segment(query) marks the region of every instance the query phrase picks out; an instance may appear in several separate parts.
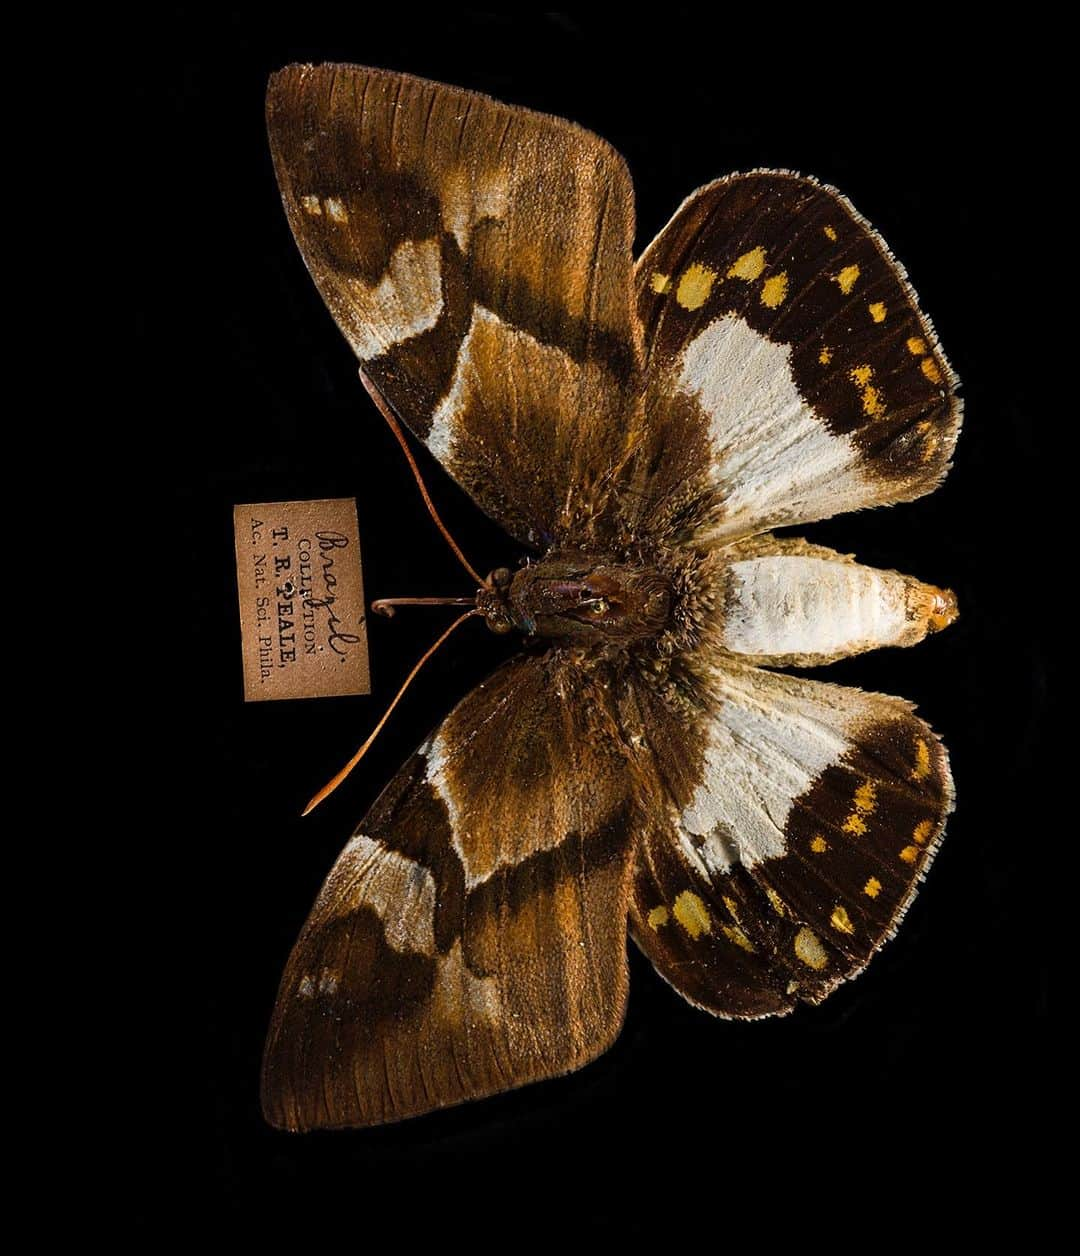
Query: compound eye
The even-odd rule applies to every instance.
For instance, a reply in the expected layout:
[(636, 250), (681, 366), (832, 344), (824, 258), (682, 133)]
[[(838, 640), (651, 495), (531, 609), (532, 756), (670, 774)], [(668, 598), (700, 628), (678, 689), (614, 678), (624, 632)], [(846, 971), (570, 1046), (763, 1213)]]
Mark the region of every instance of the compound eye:
[(508, 568), (501, 567), (492, 571), (490, 578), (493, 585), (499, 588), (506, 588), (511, 584), (512, 578), (512, 574)]

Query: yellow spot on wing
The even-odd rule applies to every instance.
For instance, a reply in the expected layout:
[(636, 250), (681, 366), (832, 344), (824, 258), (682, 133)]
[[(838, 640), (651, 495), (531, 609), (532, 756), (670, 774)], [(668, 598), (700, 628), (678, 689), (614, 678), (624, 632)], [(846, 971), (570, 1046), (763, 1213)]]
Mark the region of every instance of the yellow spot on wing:
[(885, 320), (887, 311), (885, 305), (880, 302), (876, 302), (869, 305), (868, 309), (872, 319), (876, 323), (880, 323)]
[(860, 268), (854, 264), (843, 268), (835, 278), (843, 294), (848, 295), (852, 290), (860, 274)]
[(736, 903), (734, 899), (728, 896), (724, 896), (723, 901), (732, 918), (737, 922), (739, 921), (739, 916)]
[(820, 835), (816, 835), (811, 841), (810, 846), (811, 850), (815, 853), (825, 853), (828, 849), (828, 845), (824, 838)]
[(766, 894), (771, 905), (776, 914), (782, 917), (786, 917), (786, 908), (784, 903), (777, 892), (771, 887), (766, 887)]
[(794, 939), (794, 952), (798, 959), (809, 967), (819, 971), (828, 965), (828, 956), (817, 936), (808, 928), (803, 926)]
[(832, 350), (827, 347), (823, 347), (819, 354), (819, 362), (823, 365), (828, 365), (832, 359)]
[(866, 819), (874, 812), (876, 805), (876, 786), (871, 780), (864, 780), (856, 789), (853, 797), (852, 810), (846, 819), (841, 831), (857, 836), (863, 836), (867, 831)]
[(876, 877), (870, 877), (863, 888), (863, 893), (867, 896), (873, 899), (877, 897), (882, 888), (881, 882)]
[(854, 806), (860, 812), (866, 814), (872, 814), (876, 805), (876, 785), (868, 779), (863, 782), (856, 790), (854, 796)]
[(933, 834), (935, 826), (933, 821), (927, 819), (922, 821), (916, 826), (912, 836), (914, 841), (920, 845), (925, 845)]
[(831, 226), (825, 226), (823, 229), (827, 238), (835, 242), (837, 238), (837, 231)]
[(906, 342), (906, 346), (910, 354), (917, 356), (924, 355), (927, 351), (927, 345), (925, 340), (918, 336), (908, 338)]
[(707, 267), (694, 263), (685, 270), (680, 280), (676, 295), (676, 299), (680, 305), (689, 310), (695, 310), (701, 307), (709, 297), (717, 273)]
[(853, 368), (850, 373), (850, 377), (861, 390), (861, 402), (864, 413), (873, 418), (881, 416), (885, 411), (885, 407), (882, 401), (880, 391), (869, 382), (873, 375), (873, 369), (868, 365), (864, 364)]
[(331, 219), (338, 223), (343, 223), (348, 221), (348, 212), (343, 202), (339, 199), (334, 197), (324, 199), (325, 208), (327, 213)]
[(872, 386), (868, 386), (862, 393), (862, 403), (864, 412), (870, 417), (875, 418), (879, 417), (886, 411), (878, 390)]
[(759, 246), (741, 255), (733, 264), (727, 273), (729, 277), (752, 281), (759, 277), (765, 266), (765, 250)]
[(650, 281), (650, 285), (653, 291), (658, 294), (664, 294), (670, 291), (671, 287), (671, 276), (658, 272), (654, 272), (651, 277)]
[(300, 198), (302, 207), (309, 215), (316, 216), (321, 216), (322, 212), (321, 204), (318, 196), (312, 195), (306, 195)]
[(677, 921), (693, 940), (704, 934), (711, 933), (711, 921), (704, 903), (697, 895), (690, 891), (684, 891), (677, 896), (673, 908), (674, 915)]
[(830, 920), (833, 927), (839, 931), (849, 934), (854, 934), (854, 927), (846, 910), (842, 905), (837, 905), (832, 912)]
[(648, 922), (654, 931), (667, 924), (669, 920), (669, 913), (667, 907), (663, 905), (659, 905), (651, 910), (648, 915)]
[(743, 931), (739, 928), (734, 926), (722, 925), (722, 931), (727, 938), (742, 949), (750, 953), (754, 953), (755, 949)]
[(934, 360), (930, 357), (925, 357), (920, 364), (920, 368), (925, 377), (932, 383), (939, 384), (942, 378), (939, 370)]
[(764, 305), (769, 308), (775, 308), (781, 304), (787, 295), (788, 279), (785, 271), (771, 277), (765, 281), (762, 287), (761, 300)]
[(920, 852), (918, 847), (913, 845), (908, 845), (900, 851), (899, 857), (903, 861), (910, 864), (914, 863)]
[(916, 761), (911, 773), (912, 778), (917, 781), (925, 779), (929, 775), (931, 768), (931, 759), (929, 746), (924, 739), (918, 738), (915, 744)]

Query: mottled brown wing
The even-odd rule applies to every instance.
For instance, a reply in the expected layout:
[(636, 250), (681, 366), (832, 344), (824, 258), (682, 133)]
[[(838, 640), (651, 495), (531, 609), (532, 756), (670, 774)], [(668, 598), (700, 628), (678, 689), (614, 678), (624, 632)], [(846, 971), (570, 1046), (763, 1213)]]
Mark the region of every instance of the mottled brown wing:
[(895, 931), (936, 851), (953, 798), (947, 755), (934, 733), (899, 699), (758, 670), (731, 660), (700, 682), (709, 702), (693, 713), (684, 704), (677, 711), (643, 686), (637, 692), (640, 740), (649, 747), (658, 784), (650, 828), (638, 848), (631, 914), (632, 934), (662, 976), (692, 1003), (721, 1016), (749, 1018), (790, 1012), (800, 1001), (818, 1003), (842, 981), (856, 975)]
[(606, 1049), (621, 1026), (627, 987), (625, 943), (629, 892), (631, 821), (625, 761), (613, 732), (603, 685), (552, 656), (512, 661), (469, 695), (395, 777), (351, 838), (323, 888), (285, 969), (266, 1046), (262, 1090), (264, 1112), (271, 1124), (292, 1130), (368, 1125), (394, 1121), (576, 1069)]
[(765, 171), (727, 177), (694, 192), (643, 255), (636, 269), (637, 305), (646, 340), (648, 389), (646, 407), (650, 443), (641, 464), (639, 516), (646, 526), (723, 541), (868, 506), (910, 500), (934, 489), (947, 470), (961, 420), (956, 381), (902, 268), (879, 236), (841, 194), (810, 179), (783, 172)]
[(587, 526), (603, 509), (612, 471), (633, 441), (641, 355), (632, 284), (633, 194), (626, 163), (605, 142), (571, 123), (406, 75), (345, 65), (297, 66), (275, 73), (268, 88), (267, 117), (275, 167), (289, 222), (314, 280), (368, 376), (388, 403), (482, 507), (523, 543), (539, 546)]

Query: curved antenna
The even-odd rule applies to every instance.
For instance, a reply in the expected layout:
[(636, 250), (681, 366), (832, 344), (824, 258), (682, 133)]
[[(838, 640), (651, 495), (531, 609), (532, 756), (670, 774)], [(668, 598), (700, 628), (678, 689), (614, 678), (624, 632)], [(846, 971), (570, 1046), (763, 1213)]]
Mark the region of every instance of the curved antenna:
[(346, 765), (325, 785), (313, 797), (302, 812), (302, 816), (306, 816), (331, 794), (347, 777), (367, 752), (414, 678), (427, 661), (456, 629), (467, 620), (481, 615), (480, 611), (474, 608), (457, 618), (441, 635), (416, 663), (373, 731)]
[(423, 501), (438, 529), (461, 564), (477, 584), (486, 587), (486, 583), (479, 575), (468, 561), (452, 536), (441, 520), (429, 495), (416, 462), (396, 419), (376, 387), (361, 369), (359, 375), (362, 383), (372, 400), (398, 440), (419, 488)]
[(371, 609), (375, 612), (389, 618), (394, 616), (396, 606), (473, 606), (477, 603), (475, 597), (398, 597), (377, 599), (371, 603)]

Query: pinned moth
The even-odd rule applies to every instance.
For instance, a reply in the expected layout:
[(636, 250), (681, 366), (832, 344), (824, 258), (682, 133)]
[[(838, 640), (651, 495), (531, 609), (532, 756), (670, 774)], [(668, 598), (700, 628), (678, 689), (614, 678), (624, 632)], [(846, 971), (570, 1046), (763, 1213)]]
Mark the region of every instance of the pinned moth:
[(762, 1018), (818, 1002), (862, 969), (895, 930), (936, 850), (954, 796), (944, 746), (906, 701), (785, 674), (881, 646), (914, 644), (956, 617), (952, 594), (770, 530), (928, 494), (946, 474), (961, 421), (956, 380), (898, 262), (845, 198), (813, 180), (778, 170), (726, 176), (692, 194), (635, 265), (632, 184), (624, 161), (604, 141), (571, 123), (401, 74), (349, 66), (290, 66), (271, 78), (267, 108), (272, 153), (288, 219), (308, 267), (382, 411), (402, 420), (475, 501), (532, 555), (527, 565), (479, 580), (472, 617), (523, 636), (528, 647), (465, 697), (389, 783), (335, 863), (283, 975), (265, 1052), (261, 1098), (269, 1122), (293, 1130), (386, 1123), (574, 1070), (604, 1051), (619, 1033), (627, 995), (627, 930), (663, 977), (690, 1002), (720, 1017)]

